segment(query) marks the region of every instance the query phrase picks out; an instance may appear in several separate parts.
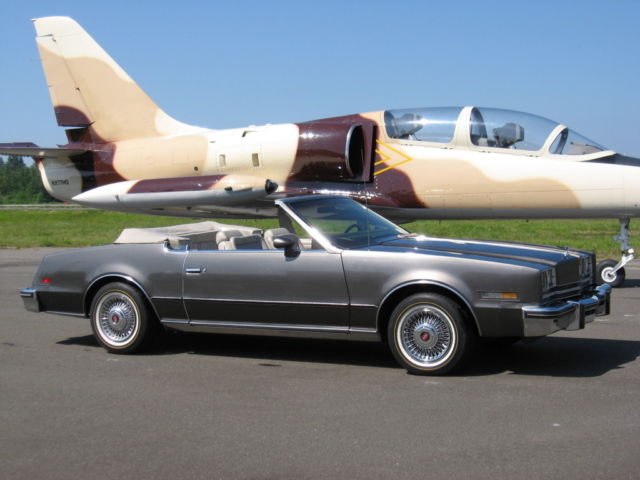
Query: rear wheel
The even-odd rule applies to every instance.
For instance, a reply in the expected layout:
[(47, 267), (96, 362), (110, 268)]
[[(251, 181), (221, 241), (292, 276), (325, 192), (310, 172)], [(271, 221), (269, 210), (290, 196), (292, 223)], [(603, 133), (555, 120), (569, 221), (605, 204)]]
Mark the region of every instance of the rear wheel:
[(424, 375), (439, 375), (449, 372), (458, 365), (470, 350), (475, 337), (473, 332), (467, 327), (464, 314), (458, 304), (448, 298), (438, 294), (428, 293), (414, 294), (400, 302), (393, 312), (388, 327), (388, 342), (395, 359), (410, 373)]
[(119, 282), (115, 282), (106, 285), (99, 289), (92, 302), (91, 311), (91, 326), (97, 340), (104, 348), (113, 353), (132, 353), (140, 350), (149, 340), (153, 331), (152, 319), (145, 302), (139, 291), (127, 284)]

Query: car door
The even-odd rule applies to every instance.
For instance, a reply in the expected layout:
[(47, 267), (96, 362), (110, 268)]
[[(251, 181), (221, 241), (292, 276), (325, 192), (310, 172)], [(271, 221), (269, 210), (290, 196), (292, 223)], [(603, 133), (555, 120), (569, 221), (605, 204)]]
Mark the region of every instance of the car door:
[(323, 250), (304, 250), (296, 257), (286, 257), (283, 250), (214, 250), (210, 251), (192, 251), (188, 253), (183, 271), (183, 296), (190, 323), (196, 325), (222, 325), (259, 328), (332, 329), (343, 330), (349, 327), (349, 301), (340, 253), (329, 253)]

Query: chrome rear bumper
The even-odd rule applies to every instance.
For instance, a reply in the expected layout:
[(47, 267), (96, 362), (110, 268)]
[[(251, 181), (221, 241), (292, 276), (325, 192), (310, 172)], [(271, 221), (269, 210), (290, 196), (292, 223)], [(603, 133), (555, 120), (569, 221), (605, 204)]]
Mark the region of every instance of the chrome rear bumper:
[(23, 300), (25, 309), (29, 311), (37, 312), (41, 311), (40, 305), (38, 299), (37, 291), (33, 288), (25, 288), (20, 291), (20, 295)]
[(592, 322), (596, 316), (606, 315), (610, 314), (610, 301), (611, 287), (607, 285), (601, 285), (594, 290), (592, 295), (578, 300), (563, 302), (557, 305), (544, 307), (536, 306), (526, 306), (522, 308), (523, 327), (524, 337), (535, 337), (547, 335), (560, 330), (574, 330), (583, 329), (586, 323)]

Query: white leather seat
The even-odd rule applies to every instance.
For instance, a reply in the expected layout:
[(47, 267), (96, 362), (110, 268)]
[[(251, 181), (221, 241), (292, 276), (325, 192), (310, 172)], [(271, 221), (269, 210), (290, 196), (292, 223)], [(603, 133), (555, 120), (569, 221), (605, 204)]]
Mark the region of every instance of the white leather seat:
[(258, 235), (250, 235), (246, 236), (235, 236), (230, 239), (231, 244), (233, 249), (248, 250), (262, 250), (263, 248), (262, 238)]
[(190, 234), (188, 238), (190, 239), (190, 250), (214, 250), (218, 249), (216, 239), (217, 232), (213, 231), (214, 232), (206, 232)]
[(225, 231), (221, 231), (216, 234), (216, 242), (219, 250), (230, 250), (235, 248), (231, 242), (231, 238), (241, 237), (242, 233), (237, 230), (227, 230)]

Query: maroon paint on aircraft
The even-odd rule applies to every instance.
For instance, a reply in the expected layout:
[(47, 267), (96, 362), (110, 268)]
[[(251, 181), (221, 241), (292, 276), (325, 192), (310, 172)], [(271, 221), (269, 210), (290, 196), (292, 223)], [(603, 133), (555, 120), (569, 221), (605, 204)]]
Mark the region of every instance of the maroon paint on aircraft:
[[(381, 206), (412, 208), (427, 208), (415, 195), (413, 185), (408, 176), (399, 170), (391, 169), (378, 176), (373, 176), (373, 164), (382, 159), (375, 153), (379, 126), (374, 120), (356, 114), (311, 121), (296, 124), (300, 131), (295, 161), (285, 191), (297, 194), (304, 193), (313, 194), (326, 189), (342, 191), (359, 200)], [(309, 186), (309, 181), (319, 182), (317, 186)]]
[(72, 107), (62, 105), (60, 106), (54, 107), (54, 112), (59, 126), (72, 127), (85, 127), (91, 124), (91, 122), (84, 113)]

